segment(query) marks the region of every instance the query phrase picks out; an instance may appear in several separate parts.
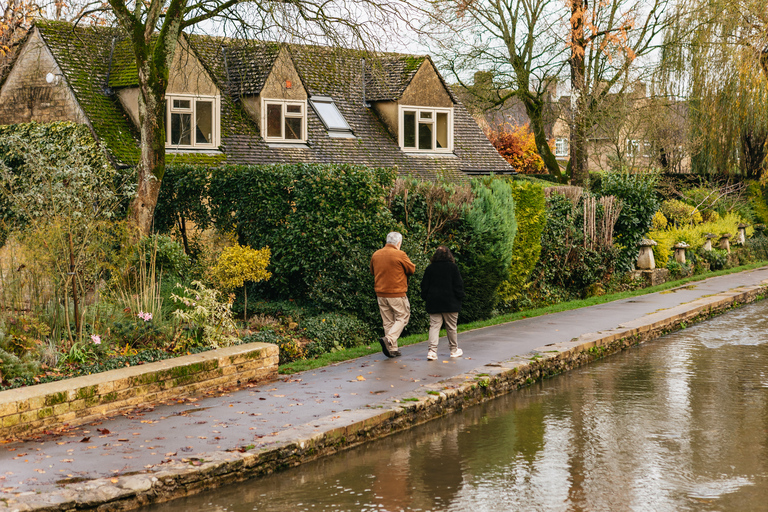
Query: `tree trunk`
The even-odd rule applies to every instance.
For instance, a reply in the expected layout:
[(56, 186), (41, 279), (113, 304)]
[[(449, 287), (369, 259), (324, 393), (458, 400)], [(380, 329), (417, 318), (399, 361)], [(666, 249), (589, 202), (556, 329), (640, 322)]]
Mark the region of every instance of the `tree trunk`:
[(544, 101), (540, 98), (524, 98), (523, 103), (530, 121), (530, 127), (533, 132), (536, 146), (539, 154), (543, 161), (548, 173), (556, 178), (558, 182), (562, 182), (563, 176), (555, 157), (549, 145), (544, 126)]
[(167, 83), (167, 78), (157, 76), (160, 72), (150, 69), (150, 64), (145, 61), (145, 65), (139, 67), (139, 110), (141, 137), (141, 156), (138, 168), (138, 184), (137, 195), (132, 206), (132, 213), (137, 228), (140, 235), (147, 236), (151, 234), (154, 214), (165, 168), (165, 91)]
[(585, 102), (586, 95), (585, 68), (585, 58), (586, 44), (584, 36), (584, 15), (587, 8), (587, 0), (571, 0), (571, 56), (569, 60), (571, 75), (571, 83), (572, 91), (571, 100), (570, 153), (571, 175), (571, 184), (579, 186), (586, 186), (589, 178), (587, 164), (587, 124)]

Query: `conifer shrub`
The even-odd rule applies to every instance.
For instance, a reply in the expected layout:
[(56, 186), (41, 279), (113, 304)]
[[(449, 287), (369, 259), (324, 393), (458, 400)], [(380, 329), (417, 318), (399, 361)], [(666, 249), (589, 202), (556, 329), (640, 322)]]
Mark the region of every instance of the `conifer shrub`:
[(499, 303), (499, 288), (507, 277), (512, 258), (517, 225), (515, 214), (515, 203), (511, 185), (506, 180), (487, 178), (472, 180), (472, 188), (475, 198), (464, 219), (465, 228), (468, 235), (467, 240), (459, 252), (458, 264), (463, 277), (465, 288), (465, 295), (460, 316), (462, 323), (490, 317)]
[(506, 277), (499, 287), (499, 299), (507, 307), (514, 301), (520, 298), (529, 284), (529, 277), (539, 259), (541, 252), (541, 238), (546, 222), (546, 202), (542, 186), (526, 181), (515, 180), (510, 182), (511, 189), (515, 204), (515, 216), (517, 224), (517, 231), (515, 236), (511, 261)]

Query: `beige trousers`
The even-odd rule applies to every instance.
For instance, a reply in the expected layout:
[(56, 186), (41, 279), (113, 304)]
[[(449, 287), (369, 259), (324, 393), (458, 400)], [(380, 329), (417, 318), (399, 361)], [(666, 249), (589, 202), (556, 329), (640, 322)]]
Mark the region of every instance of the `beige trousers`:
[(384, 337), (387, 339), (390, 350), (398, 350), (397, 341), (410, 318), (410, 305), (407, 297), (397, 297), (393, 298), (377, 297), (379, 307), (384, 329)]
[(444, 322), (447, 332), (447, 336), (450, 346), (451, 352), (453, 352), (458, 348), (457, 335), (457, 328), (458, 312), (453, 312), (449, 313), (445, 313), (429, 314), (430, 318), (430, 325), (428, 339), (428, 349), (436, 351), (438, 346), (440, 328)]

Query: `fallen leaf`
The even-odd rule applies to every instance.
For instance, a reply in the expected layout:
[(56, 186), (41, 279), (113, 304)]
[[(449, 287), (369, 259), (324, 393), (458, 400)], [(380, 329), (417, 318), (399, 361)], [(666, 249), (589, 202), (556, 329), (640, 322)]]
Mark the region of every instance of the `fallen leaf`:
[(108, 429), (104, 428), (105, 429), (97, 429), (97, 430), (100, 434), (105, 435), (110, 434), (110, 431)]
[(74, 459), (61, 459), (60, 462), (66, 463), (70, 463), (73, 462)]
[(117, 478), (112, 478), (109, 480), (113, 483), (118, 483), (119, 479)]
[(44, 474), (45, 472), (44, 470), (37, 468), (34, 470), (39, 473)]
[(359, 381), (364, 381), (367, 380), (363, 377), (365, 376), (360, 375), (355, 378)]
[(85, 437), (80, 440), (81, 443), (85, 443), (90, 441), (90, 437)]

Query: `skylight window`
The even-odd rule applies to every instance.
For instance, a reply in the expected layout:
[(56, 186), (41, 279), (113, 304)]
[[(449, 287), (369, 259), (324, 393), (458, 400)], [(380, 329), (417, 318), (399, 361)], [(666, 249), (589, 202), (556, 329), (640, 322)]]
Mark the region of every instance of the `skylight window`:
[(327, 130), (330, 137), (354, 137), (351, 128), (339, 110), (334, 101), (331, 97), (323, 96), (312, 96), (309, 101), (315, 111)]

